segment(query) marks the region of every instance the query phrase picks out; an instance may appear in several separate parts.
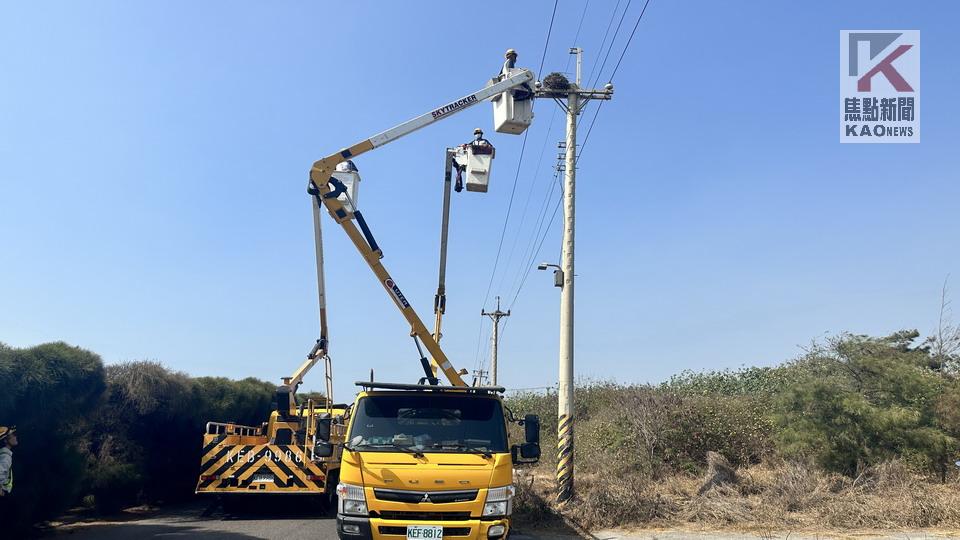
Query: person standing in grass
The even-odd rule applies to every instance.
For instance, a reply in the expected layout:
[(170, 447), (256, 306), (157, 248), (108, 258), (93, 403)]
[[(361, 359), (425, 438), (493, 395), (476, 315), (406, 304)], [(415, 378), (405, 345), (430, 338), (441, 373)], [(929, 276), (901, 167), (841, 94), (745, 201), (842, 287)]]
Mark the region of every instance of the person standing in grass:
[(12, 467), (13, 457), (12, 450), (18, 443), (15, 427), (10, 427), (0, 426), (0, 497), (4, 498), (10, 496), (13, 488), (13, 472)]

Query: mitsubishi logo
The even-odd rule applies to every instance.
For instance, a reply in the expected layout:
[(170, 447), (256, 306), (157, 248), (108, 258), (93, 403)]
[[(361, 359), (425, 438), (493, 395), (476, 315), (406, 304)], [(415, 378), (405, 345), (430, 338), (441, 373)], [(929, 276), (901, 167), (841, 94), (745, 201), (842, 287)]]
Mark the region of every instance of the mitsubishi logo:
[(431, 501), (429, 495), (429, 493), (424, 493), (421, 503), (430, 503)]

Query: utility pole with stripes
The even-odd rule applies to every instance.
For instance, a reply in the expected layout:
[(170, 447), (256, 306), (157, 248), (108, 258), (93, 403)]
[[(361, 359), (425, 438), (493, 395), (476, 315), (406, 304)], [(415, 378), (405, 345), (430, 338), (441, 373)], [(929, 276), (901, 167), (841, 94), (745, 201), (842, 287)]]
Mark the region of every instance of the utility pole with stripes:
[(608, 100), (612, 98), (613, 86), (609, 83), (602, 89), (580, 89), (582, 49), (575, 47), (568, 52), (577, 55), (576, 72), (576, 82), (571, 84), (565, 76), (556, 73), (548, 75), (542, 82), (537, 83), (537, 98), (550, 97), (561, 106), (567, 114), (565, 153), (563, 205), (564, 212), (562, 248), (559, 274), (562, 278), (560, 310), (559, 376), (558, 393), (558, 454), (557, 477), (557, 502), (564, 502), (572, 497), (574, 485), (574, 463), (573, 459), (574, 441), (574, 400), (574, 276), (575, 212), (575, 189), (577, 153), (577, 119), (587, 102), (592, 99)]
[(500, 319), (504, 317), (510, 316), (510, 310), (503, 312), (500, 308), (500, 297), (497, 295), (497, 309), (493, 312), (487, 312), (482, 309), (482, 316), (489, 316), (493, 324), (491, 343), (491, 365), (490, 372), (492, 385), (497, 387), (498, 381), (498, 330)]

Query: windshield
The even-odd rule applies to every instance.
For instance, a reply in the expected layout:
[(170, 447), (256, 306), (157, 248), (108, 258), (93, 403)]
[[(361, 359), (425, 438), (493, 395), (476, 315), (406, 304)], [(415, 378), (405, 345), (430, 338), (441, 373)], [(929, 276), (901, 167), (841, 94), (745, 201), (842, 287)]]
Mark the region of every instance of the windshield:
[(505, 426), (500, 402), (495, 399), (462, 396), (419, 394), (368, 396), (358, 402), (348, 441), (353, 449), (368, 451), (413, 451), (417, 453), (440, 452), (472, 452), (481, 453), (506, 452), (507, 444)]

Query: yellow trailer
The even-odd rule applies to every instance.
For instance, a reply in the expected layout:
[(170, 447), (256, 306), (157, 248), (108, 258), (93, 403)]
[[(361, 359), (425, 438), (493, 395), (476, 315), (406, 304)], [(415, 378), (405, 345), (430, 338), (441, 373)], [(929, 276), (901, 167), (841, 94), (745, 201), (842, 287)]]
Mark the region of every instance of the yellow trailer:
[(230, 423), (208, 422), (204, 436), (200, 475), (195, 493), (221, 495), (291, 493), (332, 497), (339, 473), (339, 449), (344, 439), (344, 406), (318, 409), (310, 401), (292, 415), (274, 411), (267, 422), (258, 427)]

